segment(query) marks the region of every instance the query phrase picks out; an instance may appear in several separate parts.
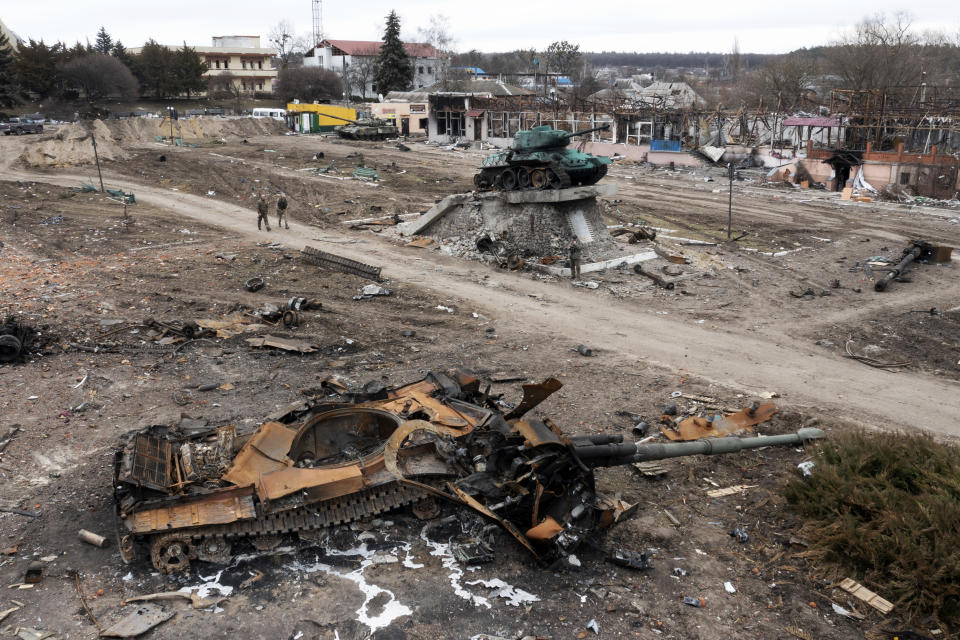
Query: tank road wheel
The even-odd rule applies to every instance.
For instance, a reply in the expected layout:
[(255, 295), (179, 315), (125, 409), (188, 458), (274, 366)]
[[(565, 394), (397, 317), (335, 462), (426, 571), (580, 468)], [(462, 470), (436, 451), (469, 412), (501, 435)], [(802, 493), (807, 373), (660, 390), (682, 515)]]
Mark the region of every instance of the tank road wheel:
[(159, 572), (170, 574), (188, 570), (192, 551), (189, 538), (181, 534), (167, 534), (154, 537), (151, 547), (151, 559), (154, 566)]
[(250, 540), (255, 549), (262, 552), (270, 551), (279, 547), (282, 541), (282, 537), (279, 535), (262, 535), (253, 537)]
[(547, 185), (548, 182), (546, 173), (544, 169), (535, 169), (530, 174), (530, 184), (533, 189), (544, 189)]
[(514, 190), (517, 186), (517, 173), (512, 169), (504, 169), (500, 176), (501, 184), (504, 190)]
[(223, 538), (217, 537), (206, 537), (197, 546), (197, 558), (202, 561), (218, 564), (225, 564), (231, 559), (231, 546), (229, 542)]
[(531, 184), (531, 173), (526, 167), (522, 167), (517, 170), (517, 177), (518, 185), (520, 189), (528, 189)]
[(548, 187), (552, 189), (558, 189), (562, 188), (562, 182), (559, 176), (553, 168), (547, 168), (546, 171), (546, 178)]

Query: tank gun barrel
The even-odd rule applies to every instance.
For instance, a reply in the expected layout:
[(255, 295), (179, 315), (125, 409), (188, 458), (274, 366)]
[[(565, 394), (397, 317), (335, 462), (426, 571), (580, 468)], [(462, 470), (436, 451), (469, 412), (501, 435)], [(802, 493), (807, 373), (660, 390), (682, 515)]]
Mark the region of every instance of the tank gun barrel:
[(598, 131), (605, 130), (609, 130), (610, 126), (609, 124), (605, 124), (594, 128), (578, 131), (565, 133), (565, 137), (569, 139), (570, 138)]
[(358, 124), (358, 121), (326, 113), (322, 113), (323, 116), (355, 124)]
[(721, 454), (778, 445), (798, 445), (807, 440), (821, 439), (826, 436), (822, 430), (814, 428), (803, 428), (794, 433), (782, 435), (741, 438), (736, 437), (704, 438), (695, 441), (660, 444), (622, 443), (586, 443), (581, 440), (572, 440), (575, 453), (588, 467), (616, 466), (630, 463), (684, 456)]

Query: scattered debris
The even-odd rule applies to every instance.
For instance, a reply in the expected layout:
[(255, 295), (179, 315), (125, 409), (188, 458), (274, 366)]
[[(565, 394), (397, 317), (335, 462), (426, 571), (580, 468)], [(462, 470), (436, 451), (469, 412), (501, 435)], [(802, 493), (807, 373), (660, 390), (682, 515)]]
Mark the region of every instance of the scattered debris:
[(812, 461), (805, 461), (798, 464), (797, 466), (804, 476), (808, 477), (812, 475), (812, 470), (816, 464)]
[(691, 606), (701, 608), (706, 606), (706, 601), (704, 598), (700, 597), (684, 596), (682, 603)]
[(313, 344), (304, 341), (296, 340), (292, 340), (266, 335), (267, 336), (245, 339), (248, 345), (255, 348), (266, 347), (271, 347), (291, 352), (297, 352), (302, 354), (313, 353), (317, 351)]
[(840, 588), (884, 614), (889, 614), (895, 606), (877, 594), (849, 578), (846, 578), (839, 583)]
[(910, 361), (892, 362), (885, 362), (877, 360), (868, 356), (857, 354), (853, 352), (851, 347), (853, 340), (848, 340), (845, 344), (845, 352), (844, 357), (853, 359), (868, 365), (872, 367), (890, 370), (903, 368), (911, 365)]
[(175, 612), (166, 612), (160, 607), (150, 603), (140, 605), (132, 612), (100, 633), (100, 637), (113, 637), (132, 638), (143, 634), (174, 616)]
[(264, 278), (258, 276), (248, 279), (245, 283), (245, 287), (247, 291), (251, 292), (255, 292), (259, 291), (264, 288), (265, 284)]
[(642, 552), (638, 553), (621, 549), (617, 549), (609, 556), (609, 561), (617, 565), (633, 569), (640, 570), (648, 569), (652, 566), (651, 559), (646, 552)]
[[(216, 605), (219, 601), (219, 599), (201, 596), (194, 590), (192, 591), (177, 591), (161, 592), (132, 597), (127, 599), (121, 603), (125, 605), (129, 603), (156, 601), (164, 601), (185, 600), (189, 601), (194, 609), (204, 609)], [(263, 576), (260, 572), (257, 579)]]
[(370, 299), (376, 296), (388, 296), (392, 295), (392, 291), (388, 289), (375, 284), (369, 284), (362, 287), (359, 295), (353, 297), (352, 300), (361, 300)]
[(78, 535), (80, 540), (87, 543), (100, 548), (104, 548), (107, 544), (107, 538), (84, 529), (80, 529)]
[(312, 247), (307, 246), (302, 249), (301, 254), (304, 260), (321, 267), (369, 278), (377, 282), (381, 282), (381, 267), (376, 267), (319, 250)]
[(736, 528), (728, 532), (728, 535), (735, 538), (741, 544), (745, 543), (749, 540), (749, 536), (747, 532), (742, 528)]
[(707, 491), (707, 495), (712, 498), (720, 497), (742, 493), (748, 489), (756, 487), (758, 485), (734, 485), (734, 486), (718, 489), (711, 490)]
[(715, 414), (704, 417), (690, 417), (678, 423), (666, 416), (662, 420), (661, 433), (671, 440), (681, 440), (688, 441), (695, 440), (705, 437), (714, 437), (751, 432), (754, 425), (768, 421), (778, 410), (774, 403), (754, 404), (730, 415)]
[(938, 263), (949, 263), (951, 259), (952, 247), (937, 246), (921, 241), (914, 241), (903, 250), (900, 261), (886, 276), (876, 281), (874, 287), (877, 292), (885, 291), (890, 282), (902, 277), (908, 266), (915, 261), (928, 261)]

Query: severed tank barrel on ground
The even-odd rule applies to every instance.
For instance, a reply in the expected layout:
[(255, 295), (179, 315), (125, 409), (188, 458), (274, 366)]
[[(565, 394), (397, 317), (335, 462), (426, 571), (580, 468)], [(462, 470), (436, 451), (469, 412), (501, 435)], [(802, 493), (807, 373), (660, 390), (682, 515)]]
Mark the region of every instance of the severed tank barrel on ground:
[(885, 291), (890, 282), (902, 276), (909, 265), (916, 261), (925, 261), (937, 263), (950, 263), (953, 247), (936, 246), (924, 241), (914, 241), (904, 249), (899, 263), (885, 276), (875, 283), (875, 291), (881, 292)]
[(808, 440), (820, 439), (826, 436), (822, 430), (814, 428), (803, 428), (792, 434), (743, 438), (734, 437), (704, 438), (695, 441), (659, 444), (621, 443), (598, 443), (582, 444), (583, 441), (572, 441), (576, 456), (587, 466), (592, 468), (614, 466), (638, 462), (694, 455), (707, 455), (731, 453), (742, 450), (762, 448), (768, 446), (798, 445)]

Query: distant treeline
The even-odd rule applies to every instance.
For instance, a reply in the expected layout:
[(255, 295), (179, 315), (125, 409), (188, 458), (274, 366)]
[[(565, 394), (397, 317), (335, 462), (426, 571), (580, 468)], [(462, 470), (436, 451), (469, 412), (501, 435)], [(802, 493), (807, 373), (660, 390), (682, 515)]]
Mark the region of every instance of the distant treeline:
[[(643, 69), (662, 68), (703, 68), (714, 69), (723, 67), (730, 54), (726, 53), (704, 52), (674, 53), (648, 52), (644, 53), (634, 52), (583, 52), (583, 56), (593, 67), (634, 67)], [(739, 53), (741, 64), (744, 69), (758, 68), (777, 56), (773, 54)]]

